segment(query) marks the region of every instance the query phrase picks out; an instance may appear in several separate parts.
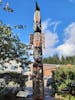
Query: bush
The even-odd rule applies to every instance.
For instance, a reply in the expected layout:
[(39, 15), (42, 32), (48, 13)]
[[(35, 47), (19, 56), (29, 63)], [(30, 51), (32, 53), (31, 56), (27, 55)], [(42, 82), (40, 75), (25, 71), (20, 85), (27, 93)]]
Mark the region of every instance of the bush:
[(53, 72), (52, 79), (52, 87), (55, 91), (55, 93), (62, 92), (60, 91), (65, 90), (64, 94), (65, 92), (66, 94), (68, 90), (69, 93), (70, 89), (72, 91), (71, 87), (67, 84), (69, 84), (73, 82), (75, 82), (75, 67), (73, 66), (69, 67), (65, 66), (61, 66), (63, 67), (59, 67), (56, 71)]

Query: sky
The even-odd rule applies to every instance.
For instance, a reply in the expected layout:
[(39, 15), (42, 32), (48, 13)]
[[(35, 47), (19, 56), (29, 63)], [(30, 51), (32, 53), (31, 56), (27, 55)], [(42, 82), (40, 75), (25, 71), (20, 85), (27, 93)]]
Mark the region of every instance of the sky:
[[(75, 54), (75, 0), (37, 0), (39, 6), (41, 11), (42, 28), (42, 31), (45, 35), (45, 50), (44, 48), (43, 53), (44, 57), (53, 56), (54, 54), (58, 54), (60, 58), (62, 55), (66, 57), (67, 56), (74, 56)], [(12, 29), (15, 34), (18, 34), (21, 41), (27, 44), (29, 44), (29, 39), (30, 33), (32, 33), (34, 32), (33, 27), (33, 19), (35, 8), (35, 4), (36, 0), (2, 0), (2, 5), (0, 5), (0, 20), (2, 20), (4, 24), (8, 24), (12, 26)], [(9, 2), (10, 7), (14, 9), (14, 12), (12, 13), (7, 12), (3, 10), (4, 5), (5, 7), (6, 2)], [(13, 25), (14, 26), (19, 24), (26, 25), (26, 28), (24, 30), (20, 30), (14, 29)]]

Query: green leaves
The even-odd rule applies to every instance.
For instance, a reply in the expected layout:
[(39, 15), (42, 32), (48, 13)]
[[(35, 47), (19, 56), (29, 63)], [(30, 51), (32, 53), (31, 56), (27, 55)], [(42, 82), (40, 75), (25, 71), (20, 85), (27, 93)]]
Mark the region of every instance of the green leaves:
[[(56, 71), (54, 71), (52, 78), (53, 81), (52, 86), (53, 87), (55, 88), (56, 87), (58, 91), (60, 91), (66, 88), (67, 88), (69, 83), (75, 82), (75, 67), (73, 66), (69, 67), (65, 66), (61, 66), (63, 67), (59, 67)], [(53, 84), (54, 82), (54, 86)], [(70, 88), (70, 87), (69, 86), (69, 88)]]
[(25, 65), (22, 63), (27, 63), (25, 64), (30, 63), (28, 61), (28, 56), (29, 58), (28, 52), (30, 49), (27, 45), (21, 42), (18, 36), (13, 34), (12, 31), (11, 27), (7, 25), (0, 24), (0, 63), (2, 64), (6, 62), (7, 61), (8, 62), (12, 59), (13, 61), (13, 59), (21, 63), (22, 65), (20, 66)]
[(71, 56), (67, 57), (62, 56), (60, 60), (58, 55), (54, 55), (53, 57), (48, 57), (43, 59), (44, 64), (45, 63), (52, 64), (75, 64), (75, 56), (69, 57)]
[[(4, 78), (4, 80), (6, 76), (6, 84), (10, 83), (12, 82), (16, 84), (17, 83), (21, 86), (19, 87), (23, 89), (24, 86), (25, 88), (25, 81), (27, 80), (27, 76), (24, 75), (23, 72), (26, 66), (27, 68), (29, 63), (30, 64), (31, 63), (28, 58), (29, 58), (29, 54), (28, 52), (30, 49), (30, 47), (27, 47), (29, 46), (21, 42), (18, 36), (13, 34), (10, 26), (4, 25), (1, 23), (0, 26), (0, 64), (3, 69), (3, 76), (1, 72), (0, 74), (1, 76), (0, 78)], [(12, 70), (13, 66), (15, 66), (17, 67), (17, 64), (19, 64), (18, 66), (21, 70), (20, 71), (20, 75), (18, 72), (14, 73), (16, 72), (12, 72)], [(11, 64), (11, 63), (14, 59), (15, 62), (14, 65)], [(11, 69), (7, 71), (7, 73), (5, 70), (8, 69), (6, 68)], [(11, 72), (8, 73), (8, 71), (9, 71)], [(8, 68), (9, 66), (11, 68)], [(16, 70), (14, 69), (13, 69), (14, 71)], [(7, 62), (7, 66), (6, 64)], [(17, 68), (15, 69), (17, 70)], [(4, 73), (6, 72), (6, 74)], [(4, 91), (5, 93), (5, 90)]]
[(2, 25), (4, 24), (0, 25), (0, 35), (5, 34), (6, 36), (10, 36), (12, 34), (11, 27), (7, 25)]

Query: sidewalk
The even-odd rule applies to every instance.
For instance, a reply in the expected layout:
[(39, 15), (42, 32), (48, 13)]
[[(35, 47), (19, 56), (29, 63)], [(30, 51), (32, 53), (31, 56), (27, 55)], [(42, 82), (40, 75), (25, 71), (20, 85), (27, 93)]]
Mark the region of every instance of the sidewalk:
[[(48, 91), (48, 90), (45, 86), (44, 93), (44, 97), (45, 95), (44, 100), (56, 100), (54, 98), (50, 96), (50, 91)], [(32, 91), (32, 81), (28, 81), (27, 83), (26, 81), (26, 89), (30, 91)], [(27, 98), (27, 100), (33, 100), (33, 98), (29, 97), (31, 98)]]

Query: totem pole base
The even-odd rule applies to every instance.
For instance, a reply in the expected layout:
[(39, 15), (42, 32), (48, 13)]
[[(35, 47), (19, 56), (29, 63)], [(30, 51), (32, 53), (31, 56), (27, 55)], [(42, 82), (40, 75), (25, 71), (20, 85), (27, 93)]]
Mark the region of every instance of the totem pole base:
[(34, 96), (33, 99), (34, 100), (44, 100), (44, 97), (40, 96), (38, 97)]

